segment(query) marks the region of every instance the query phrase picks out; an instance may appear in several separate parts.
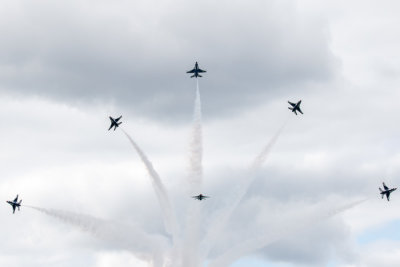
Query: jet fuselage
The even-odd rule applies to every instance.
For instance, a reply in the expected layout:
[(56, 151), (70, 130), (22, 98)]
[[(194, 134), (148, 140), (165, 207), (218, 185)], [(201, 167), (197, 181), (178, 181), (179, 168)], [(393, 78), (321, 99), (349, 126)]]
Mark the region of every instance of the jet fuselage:
[(383, 188), (385, 189), (383, 189), (379, 187), (380, 193), (382, 197), (382, 199), (383, 199), (385, 195), (387, 199), (389, 202), (390, 198), (390, 194), (394, 191), (398, 189), (396, 188), (390, 188), (386, 186), (384, 182), (383, 183)]
[(201, 201), (204, 199), (209, 198), (209, 196), (205, 196), (205, 195), (200, 194), (196, 196), (193, 196), (193, 198), (194, 198)]
[(194, 78), (203, 77), (198, 73), (202, 73), (206, 72), (206, 71), (199, 68), (198, 63), (199, 62), (196, 62), (194, 67), (195, 68), (189, 71), (186, 72), (188, 73), (192, 73), (193, 75), (192, 74), (191, 78), (196, 77)]
[(297, 103), (293, 103), (289, 101), (287, 102), (293, 107), (289, 107), (290, 110), (297, 115), (297, 111), (301, 113), (302, 115), (303, 113), (300, 108), (300, 103), (301, 105), (302, 100), (298, 101)]
[(110, 116), (109, 115), (110, 122), (111, 120), (111, 126), (110, 124), (109, 130), (111, 130), (114, 126), (114, 132), (118, 126), (119, 128), (119, 125), (123, 122), (119, 122), (119, 120), (120, 120), (122, 116), (119, 116), (121, 117), (115, 119)]
[(397, 188), (393, 188), (391, 189), (382, 191), (380, 194), (383, 195), (389, 194), (396, 190), (397, 190)]
[(18, 208), (19, 211), (20, 209), (22, 200), (21, 199), (18, 203), (17, 200), (13, 200), (15, 201), (6, 201), (7, 203), (11, 205), (13, 209), (13, 213), (15, 213), (15, 209)]

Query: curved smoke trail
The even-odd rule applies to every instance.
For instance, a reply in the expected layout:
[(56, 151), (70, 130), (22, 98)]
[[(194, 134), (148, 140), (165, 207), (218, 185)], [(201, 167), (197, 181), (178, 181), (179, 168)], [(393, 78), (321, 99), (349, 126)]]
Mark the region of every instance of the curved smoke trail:
[(299, 222), (299, 220), (287, 220), (287, 224), (288, 223), (293, 225), (281, 225), (279, 231), (269, 231), (255, 238), (242, 242), (229, 250), (211, 262), (207, 267), (223, 267), (228, 266), (236, 260), (248, 254), (296, 233), (297, 232), (304, 230), (308, 227), (323, 220), (328, 219), (334, 216), (352, 208), (368, 200), (369, 199), (365, 199), (357, 201), (332, 209), (319, 211), (315, 214), (304, 216), (308, 219), (303, 222)]
[[(190, 144), (189, 165), (190, 166), (188, 178), (190, 195), (193, 196), (201, 193), (203, 176), (202, 157), (203, 153), (202, 132), (202, 125), (201, 102), (199, 86), (198, 80), (196, 78), (196, 93), (193, 116), (193, 124), (191, 140)], [(181, 266), (187, 266), (196, 267), (200, 265), (199, 251), (200, 235), (200, 221), (202, 212), (200, 203), (196, 201), (192, 201), (189, 206), (189, 208), (186, 212), (187, 215), (186, 220), (186, 225), (183, 243), (182, 258)]]
[(163, 184), (158, 174), (154, 168), (152, 164), (144, 153), (128, 133), (121, 129), (132, 145), (145, 165), (147, 170), (149, 174), (152, 179), (152, 184), (159, 202), (163, 214), (164, 220), (164, 225), (167, 232), (169, 234), (172, 236), (173, 240), (176, 238), (178, 229), (177, 226), (176, 216), (166, 189)]
[(255, 159), (250, 167), (247, 179), (245, 179), (237, 186), (234, 194), (231, 198), (230, 206), (226, 207), (221, 213), (216, 220), (213, 226), (210, 227), (203, 242), (205, 248), (203, 257), (207, 257), (210, 250), (217, 240), (224, 227), (227, 223), (232, 214), (241, 202), (244, 197), (248, 191), (256, 176), (254, 172), (262, 166), (267, 158), (273, 147), (277, 142), (282, 132), (287, 124), (289, 119), (287, 119), (264, 148)]
[(107, 242), (108, 245), (111, 245), (115, 248), (127, 250), (131, 252), (137, 256), (149, 261), (156, 255), (161, 255), (167, 246), (168, 243), (165, 237), (158, 235), (150, 235), (132, 225), (128, 225), (113, 221), (109, 221), (101, 219), (88, 215), (53, 209), (48, 209), (25, 205), (25, 206), (41, 212), (47, 215), (58, 219), (65, 223), (76, 227), (82, 231), (87, 232), (97, 238)]

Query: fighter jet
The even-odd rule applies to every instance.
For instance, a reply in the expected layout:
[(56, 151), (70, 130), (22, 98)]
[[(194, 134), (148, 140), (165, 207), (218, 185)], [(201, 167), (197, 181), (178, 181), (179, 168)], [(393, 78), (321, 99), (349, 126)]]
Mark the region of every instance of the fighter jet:
[(199, 68), (198, 66), (198, 62), (196, 62), (195, 65), (194, 69), (193, 69), (189, 71), (186, 72), (189, 73), (194, 73), (191, 77), (191, 78), (196, 77), (196, 78), (201, 77), (203, 76), (199, 75), (199, 73), (205, 73), (206, 71)]
[(388, 202), (390, 199), (390, 194), (398, 188), (394, 188), (390, 189), (386, 186), (384, 182), (383, 183), (384, 190), (383, 190), (380, 188), (379, 187), (380, 193), (382, 196), (382, 200), (385, 195), (386, 195)]
[(111, 124), (108, 130), (110, 130), (113, 126), (114, 128), (114, 132), (118, 126), (119, 128), (119, 125), (123, 122), (119, 122), (118, 124), (118, 122), (121, 118), (123, 116), (119, 116), (121, 117), (115, 119), (110, 116)]
[(19, 212), (20, 208), (22, 200), (21, 199), (18, 203), (18, 194), (15, 199), (12, 201), (5, 201), (12, 206), (13, 210), (13, 215), (15, 212), (16, 207), (17, 207)]
[(293, 107), (287, 107), (294, 112), (297, 116), (297, 112), (295, 111), (299, 111), (302, 115), (303, 113), (300, 108), (300, 105), (302, 100), (301, 100), (296, 103), (296, 104), (289, 101), (287, 102)]
[(191, 197), (200, 201), (202, 201), (204, 199), (209, 198), (209, 196), (205, 196), (205, 195), (200, 194), (196, 196), (193, 196)]

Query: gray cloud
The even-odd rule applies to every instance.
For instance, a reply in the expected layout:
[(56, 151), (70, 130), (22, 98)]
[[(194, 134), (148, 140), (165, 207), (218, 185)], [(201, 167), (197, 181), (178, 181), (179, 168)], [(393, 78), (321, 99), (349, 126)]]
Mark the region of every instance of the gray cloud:
[(196, 2), (175, 0), (164, 3), (156, 1), (131, 3), (123, 2), (112, 4), (103, 3), (94, 5), (75, 1), (55, 4), (50, 1), (43, 1), (38, 4), (30, 4), (5, 6), (2, 32), (3, 40), (0, 48), (1, 90), (24, 95), (38, 95), (64, 102), (73, 103), (113, 102), (139, 114), (156, 118), (189, 117), (195, 85), (184, 71), (191, 69), (196, 59), (208, 72), (201, 81), (205, 112), (216, 116), (243, 109), (250, 104), (266, 103), (271, 96), (302, 90), (311, 82), (326, 82), (334, 77), (336, 70), (336, 61), (329, 49), (329, 34), (327, 26), (315, 17), (306, 17), (297, 11), (293, 1), (273, 2), (255, 1), (243, 3), (228, 1), (206, 1)]

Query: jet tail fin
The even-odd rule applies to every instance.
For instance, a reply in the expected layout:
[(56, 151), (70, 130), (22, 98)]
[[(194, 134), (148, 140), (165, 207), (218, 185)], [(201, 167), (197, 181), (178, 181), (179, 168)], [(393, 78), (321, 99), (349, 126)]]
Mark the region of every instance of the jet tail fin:
[(380, 192), (383, 192), (383, 190), (379, 187)]
[(203, 77), (200, 75), (198, 75), (198, 77)]
[(22, 201), (21, 199), (18, 204), (20, 205)]
[(289, 107), (287, 108), (293, 111), (293, 108)]
[(119, 121), (118, 126), (123, 123), (121, 121), (120, 123)]
[(195, 75), (192, 75), (191, 78), (195, 77)]

